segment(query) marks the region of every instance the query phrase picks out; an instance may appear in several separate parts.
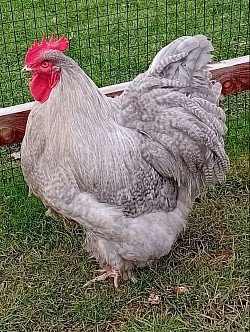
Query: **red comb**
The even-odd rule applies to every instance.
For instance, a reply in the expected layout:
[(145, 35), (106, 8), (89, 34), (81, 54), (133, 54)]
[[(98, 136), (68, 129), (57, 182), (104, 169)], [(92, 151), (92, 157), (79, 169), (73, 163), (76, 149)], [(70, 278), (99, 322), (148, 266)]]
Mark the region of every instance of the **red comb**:
[(62, 52), (66, 51), (67, 50), (69, 46), (69, 42), (64, 36), (62, 37), (57, 41), (55, 41), (55, 34), (53, 33), (48, 43), (46, 40), (46, 36), (44, 35), (40, 44), (35, 40), (34, 44), (30, 47), (26, 54), (25, 61), (27, 65), (32, 64), (36, 58), (40, 55), (41, 52), (49, 50), (58, 50)]

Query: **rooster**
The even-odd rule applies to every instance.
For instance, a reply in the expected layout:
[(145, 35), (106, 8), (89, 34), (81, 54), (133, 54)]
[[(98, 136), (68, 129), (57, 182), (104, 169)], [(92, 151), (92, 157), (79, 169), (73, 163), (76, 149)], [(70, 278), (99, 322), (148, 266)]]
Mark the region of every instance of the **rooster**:
[(65, 36), (56, 41), (53, 34), (49, 42), (44, 36), (41, 43), (35, 42), (27, 52), (23, 72), (31, 72), (30, 86), (31, 94), (37, 102), (30, 113), (21, 150), (21, 160), (24, 177), (32, 193), (40, 197), (52, 216), (58, 216), (75, 221), (84, 227), (86, 234), (86, 248), (99, 262), (103, 273), (93, 280), (104, 280), (109, 277), (114, 278), (114, 286), (118, 288), (118, 277), (132, 277), (132, 269), (136, 266), (142, 266), (168, 253), (180, 232), (184, 229), (188, 214), (196, 197), (207, 187), (223, 180), (229, 167), (229, 162), (224, 150), (223, 137), (226, 131), (224, 111), (218, 106), (221, 90), (221, 85), (212, 81), (207, 65), (211, 60), (212, 43), (203, 35), (181, 37), (162, 49), (155, 57), (148, 70), (136, 77), (119, 97), (112, 99), (102, 94), (96, 85), (72, 59), (63, 53), (70, 46)]

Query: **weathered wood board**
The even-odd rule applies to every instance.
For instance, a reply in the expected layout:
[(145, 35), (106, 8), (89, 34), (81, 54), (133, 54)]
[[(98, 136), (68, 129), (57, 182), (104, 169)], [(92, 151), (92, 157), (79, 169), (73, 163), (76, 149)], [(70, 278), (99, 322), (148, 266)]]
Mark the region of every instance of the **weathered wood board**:
[[(210, 70), (212, 74), (212, 78), (216, 81), (219, 81), (222, 85), (222, 94), (227, 95), (244, 91), (250, 90), (250, 69), (248, 56), (237, 58), (210, 65)], [(24, 104), (23, 106), (24, 110), (20, 111), (22, 105), (14, 106), (7, 109), (0, 109), (0, 147), (9, 144), (18, 143), (22, 141), (25, 131), (27, 119), (30, 111), (29, 107), (26, 109)], [(120, 95), (129, 83), (129, 82), (124, 83), (102, 88), (100, 90), (110, 97), (114, 97)], [(30, 103), (26, 105), (33, 104)]]

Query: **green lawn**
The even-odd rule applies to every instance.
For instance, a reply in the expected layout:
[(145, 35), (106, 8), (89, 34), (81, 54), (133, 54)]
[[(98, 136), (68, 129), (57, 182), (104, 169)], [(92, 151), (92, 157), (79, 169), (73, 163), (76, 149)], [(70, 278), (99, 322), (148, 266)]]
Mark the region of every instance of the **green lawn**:
[(202, 33), (213, 39), (214, 47), (214, 61), (246, 55), (248, 51), (247, 45), (248, 35), (248, 0), (77, 0), (0, 0), (0, 21), (2, 29), (0, 36), (0, 71), (1, 75), (0, 88), (1, 106), (7, 106), (31, 100), (27, 80), (21, 77), (20, 71), (24, 64), (24, 59), (27, 49), (33, 42), (36, 37), (40, 40), (45, 32), (49, 37), (53, 31), (58, 36), (65, 34), (70, 40), (70, 49), (68, 53), (80, 64), (99, 86), (109, 85), (130, 80), (139, 72), (146, 70), (157, 51), (178, 36)]
[[(119, 292), (114, 292), (111, 280), (101, 284), (93, 284), (86, 289), (82, 286), (97, 274), (98, 266), (83, 249), (84, 233), (81, 228), (71, 229), (44, 216), (45, 209), (39, 199), (27, 197), (27, 189), (22, 179), (19, 160), (10, 159), (9, 154), (20, 150), (18, 145), (0, 149), (0, 332), (118, 332), (233, 331), (249, 331), (249, 271), (247, 263), (249, 243), (248, 208), (248, 164), (247, 145), (249, 138), (249, 94), (242, 93), (237, 95), (226, 97), (222, 104), (227, 114), (228, 133), (225, 140), (227, 151), (231, 159), (232, 167), (226, 183), (204, 193), (196, 203), (192, 212), (186, 232), (180, 237), (170, 254), (149, 267), (135, 271), (137, 282), (122, 282)], [(71, 45), (68, 54), (78, 61), (99, 86), (107, 85), (130, 80), (139, 72), (145, 70), (156, 52), (169, 41), (184, 34), (204, 33), (213, 38), (215, 61), (246, 54), (248, 0), (168, 0), (110, 1), (42, 0), (0, 0), (0, 18), (2, 29), (0, 33), (0, 87), (1, 107), (31, 101), (27, 81), (20, 74), (27, 48), (36, 36), (40, 39), (43, 33), (64, 34), (70, 38)], [(147, 299), (154, 293), (160, 297), (160, 304), (153, 304)], [(175, 286), (185, 286), (185, 294), (177, 294)]]
[[(61, 224), (45, 217), (43, 204), (35, 198), (28, 198), (26, 186), (19, 184), (14, 187), (9, 186), (5, 189), (0, 210), (1, 227), (0, 232), (0, 313), (0, 331), (8, 332), (21, 331), (102, 331), (158, 331), (248, 331), (250, 327), (248, 317), (249, 302), (248, 297), (249, 291), (247, 258), (249, 254), (248, 196), (247, 185), (247, 159), (243, 157), (234, 162), (226, 183), (208, 191), (196, 202), (186, 231), (178, 240), (170, 254), (147, 268), (135, 270), (136, 283), (122, 282), (119, 292), (114, 292), (111, 280), (101, 284), (93, 284), (85, 289), (83, 285), (97, 274), (98, 266), (83, 249), (84, 233), (81, 228), (67, 229)], [(158, 305), (152, 305), (147, 301), (151, 293), (159, 294), (161, 300)], [(187, 287), (188, 293), (177, 295), (172, 288), (177, 285)]]

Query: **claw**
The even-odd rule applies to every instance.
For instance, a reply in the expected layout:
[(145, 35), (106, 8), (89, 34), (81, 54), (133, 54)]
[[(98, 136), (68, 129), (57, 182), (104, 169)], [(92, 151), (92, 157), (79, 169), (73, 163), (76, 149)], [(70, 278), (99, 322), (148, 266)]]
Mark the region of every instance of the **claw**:
[(119, 288), (118, 277), (119, 279), (119, 272), (115, 270), (105, 271), (107, 270), (100, 270), (100, 272), (104, 273), (99, 276), (98, 276), (84, 284), (83, 288), (84, 287), (89, 286), (91, 284), (95, 282), (105, 281), (108, 278), (113, 278), (114, 280), (113, 279), (114, 288), (117, 289)]

